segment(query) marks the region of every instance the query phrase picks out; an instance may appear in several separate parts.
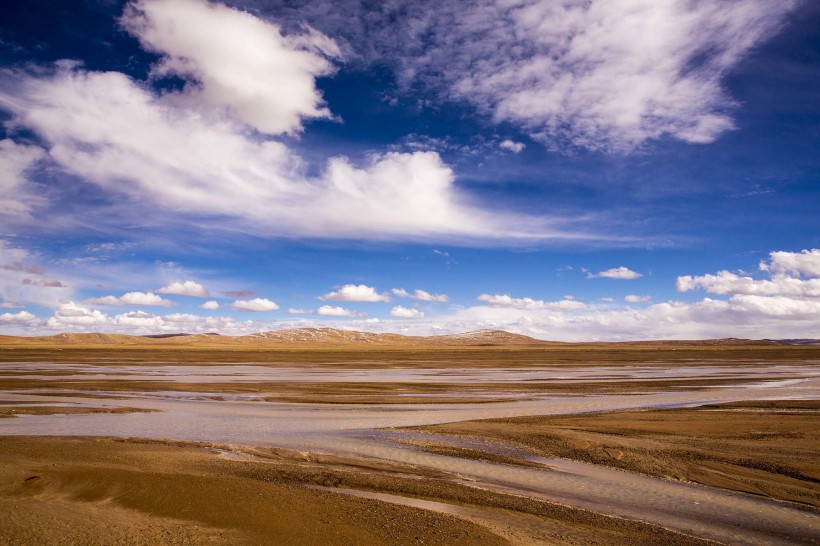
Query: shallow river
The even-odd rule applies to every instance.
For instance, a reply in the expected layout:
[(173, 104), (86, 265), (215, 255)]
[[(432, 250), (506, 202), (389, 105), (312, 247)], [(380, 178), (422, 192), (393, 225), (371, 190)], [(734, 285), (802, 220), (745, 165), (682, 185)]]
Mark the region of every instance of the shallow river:
[(625, 381), (651, 378), (674, 379), (737, 379), (739, 384), (698, 390), (672, 389), (668, 392), (622, 395), (530, 395), (529, 399), (479, 404), (297, 404), (245, 399), (221, 400), (203, 399), (202, 393), (131, 393), (124, 399), (74, 396), (44, 396), (35, 390), (0, 393), (0, 402), (39, 403), (141, 408), (159, 411), (146, 413), (26, 416), (0, 420), (0, 435), (94, 435), (189, 440), (241, 445), (263, 445), (395, 461), (432, 467), (452, 473), (455, 479), (502, 491), (512, 491), (614, 515), (652, 522), (691, 534), (732, 544), (789, 544), (797, 541), (820, 542), (820, 517), (817, 512), (786, 503), (695, 485), (668, 481), (577, 462), (543, 459), (544, 469), (510, 466), (431, 454), (396, 442), (393, 434), (381, 429), (491, 418), (563, 414), (635, 408), (681, 407), (753, 399), (820, 399), (820, 367), (799, 365), (719, 367), (619, 367), (504, 370), (460, 370), (400, 369), (327, 371), (257, 366), (70, 366), (46, 364), (2, 364), (0, 374), (55, 379), (46, 375), (57, 370), (85, 380), (143, 380), (155, 378), (188, 382), (383, 381), (472, 383), (607, 379)]

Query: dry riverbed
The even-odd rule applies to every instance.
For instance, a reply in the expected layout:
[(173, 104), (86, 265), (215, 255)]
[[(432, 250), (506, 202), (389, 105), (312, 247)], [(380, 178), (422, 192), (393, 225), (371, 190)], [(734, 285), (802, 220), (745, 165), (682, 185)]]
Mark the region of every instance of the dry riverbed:
[(733, 544), (811, 544), (820, 541), (819, 403), (820, 349), (761, 346), (490, 347), (486, 348), (238, 351), (160, 349), (24, 348), (0, 351), (0, 477), (0, 544), (567, 544), (711, 544), (706, 537)]

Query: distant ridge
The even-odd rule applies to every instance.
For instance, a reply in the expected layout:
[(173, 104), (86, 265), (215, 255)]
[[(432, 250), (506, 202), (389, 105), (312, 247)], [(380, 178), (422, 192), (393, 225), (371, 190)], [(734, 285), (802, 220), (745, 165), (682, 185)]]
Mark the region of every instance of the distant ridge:
[(328, 328), (297, 328), (263, 332), (240, 336), (225, 336), (212, 333), (200, 334), (177, 333), (134, 336), (122, 334), (88, 333), (63, 333), (52, 336), (20, 337), (10, 336), (0, 336), (0, 344), (55, 344), (60, 345), (83, 344), (106, 345), (214, 345), (237, 346), (314, 345), (365, 345), (398, 346), (434, 345), (453, 346), (482, 345), (538, 345), (554, 343), (500, 330), (480, 330), (458, 334), (434, 336), (409, 336), (392, 333), (376, 333)]
[[(182, 333), (156, 334), (137, 336), (121, 334), (91, 333), (63, 333), (51, 336), (41, 336), (29, 337), (0, 335), (0, 345), (60, 345), (181, 346), (253, 348), (299, 346), (451, 346), (529, 346), (574, 345), (578, 343), (539, 340), (528, 336), (495, 329), (485, 329), (456, 334), (429, 336), (410, 336), (392, 333), (376, 333), (328, 328), (296, 328), (263, 332), (239, 336), (229, 336), (212, 333), (194, 334)], [(665, 340), (614, 342), (588, 342), (583, 345), (605, 345), (692, 346), (779, 345), (787, 344), (804, 345), (820, 344), (818, 340), (756, 340), (727, 338), (703, 340)]]
[(790, 345), (815, 346), (820, 346), (820, 339), (780, 339), (782, 340), (777, 340), (777, 342)]

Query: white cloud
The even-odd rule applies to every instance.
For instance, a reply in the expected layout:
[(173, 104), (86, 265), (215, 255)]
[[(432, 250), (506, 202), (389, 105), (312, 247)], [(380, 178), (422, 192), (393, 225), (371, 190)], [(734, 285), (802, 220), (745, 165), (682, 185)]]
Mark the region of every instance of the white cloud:
[(331, 116), (315, 86), (315, 78), (333, 73), (333, 67), (325, 56), (339, 56), (339, 50), (334, 41), (317, 32), (284, 36), (276, 24), (264, 21), (248, 13), (202, 0), (137, 0), (127, 6), (120, 23), (137, 37), (146, 49), (164, 55), (153, 68), (154, 74), (180, 76), (190, 81), (177, 99), (216, 108), (228, 107), (238, 119), (264, 133), (273, 134), (299, 132), (303, 118), (326, 118)]
[(378, 294), (375, 288), (364, 285), (357, 285), (350, 284), (342, 286), (338, 291), (330, 292), (318, 298), (321, 300), (342, 301), (353, 302), (390, 302), (390, 297), (386, 294)]
[[(247, 37), (253, 45), (263, 33), (271, 40), (280, 30), (247, 14), (190, 0), (169, 2), (140, 2), (124, 17), (125, 24), (152, 47), (167, 52), (156, 70), (176, 73), (188, 83), (183, 92), (159, 92), (118, 72), (93, 72), (66, 60), (49, 69), (0, 71), (0, 106), (11, 114), (11, 124), (32, 131), (42, 140), (50, 167), (56, 167), (100, 189), (112, 202), (129, 202), (115, 211), (119, 221), (179, 221), (181, 217), (208, 218), (211, 227), (239, 228), (261, 235), (410, 240), (449, 239), (604, 239), (608, 237), (571, 230), (567, 221), (508, 214), (476, 205), (455, 185), (455, 174), (435, 151), (373, 154), (357, 166), (345, 157), (331, 157), (324, 166), (307, 164), (283, 142), (254, 132), (253, 127), (274, 131), (275, 120), (282, 114), (282, 131), (297, 130), (300, 118), (324, 111), (302, 108), (316, 99), (312, 94), (317, 54), (308, 53), (325, 40), (315, 33), (282, 39), (286, 42), (252, 51), (260, 57), (282, 56), (281, 72), (256, 71), (262, 59), (252, 60), (241, 29), (250, 24)], [(270, 78), (290, 78), (290, 69), (303, 62), (296, 88), (307, 88), (307, 98), (288, 85), (270, 87)], [(188, 12), (195, 21), (210, 21), (213, 15), (226, 15), (228, 22), (209, 25), (189, 24), (175, 31)], [(82, 212), (101, 215), (100, 221), (110, 222), (113, 215), (95, 209)], [(222, 46), (221, 28), (230, 28), (229, 39), (237, 42)], [(243, 87), (249, 73), (264, 86), (265, 94), (255, 84)], [(302, 106), (277, 99), (280, 90)]]
[(781, 274), (777, 274), (768, 279), (756, 280), (749, 276), (741, 276), (725, 270), (714, 274), (708, 274), (700, 276), (682, 276), (677, 278), (677, 290), (683, 292), (695, 290), (700, 288), (714, 294), (773, 295), (807, 297), (820, 297), (820, 278), (806, 279), (806, 280)]
[(45, 157), (45, 152), (39, 147), (15, 143), (10, 139), (2, 139), (0, 143), (0, 218), (4, 223), (30, 217), (30, 212), (34, 206), (44, 203), (44, 199), (36, 194), (28, 179), (26, 174), (37, 162)]
[(157, 290), (158, 293), (167, 294), (189, 296), (205, 298), (209, 297), (209, 293), (202, 284), (191, 280), (187, 280), (183, 282), (174, 282)]
[(587, 308), (585, 303), (571, 299), (567, 299), (551, 302), (529, 298), (513, 298), (508, 295), (495, 295), (483, 294), (477, 297), (478, 301), (486, 302), (489, 306), (499, 308), (508, 308), (524, 310), (574, 311)]
[(438, 303), (444, 303), (448, 302), (448, 296), (445, 294), (432, 294), (423, 290), (417, 289), (412, 293), (409, 292), (402, 288), (393, 288), (392, 292), (395, 296), (417, 300)]
[(157, 306), (168, 307), (173, 305), (173, 302), (165, 299), (150, 292), (129, 292), (120, 297), (120, 301), (126, 305), (145, 306)]
[[(390, 9), (381, 9), (383, 30), (375, 47), (368, 43), (361, 46), (376, 51), (376, 59), (390, 58), (398, 66), (398, 79), (407, 86), (420, 83), (452, 97), (469, 101), (488, 113), (495, 122), (514, 122), (551, 147), (578, 146), (593, 149), (630, 150), (649, 140), (670, 137), (692, 143), (709, 143), (734, 126), (730, 113), (736, 103), (727, 95), (723, 80), (753, 49), (779, 30), (784, 19), (799, 3), (795, 0), (701, 1), (697, 2), (644, 0), (571, 0), (560, 2), (533, 0), (474, 0), (460, 3), (420, 2), (403, 7), (400, 18)], [(367, 19), (367, 29), (375, 25), (371, 17)], [(392, 15), (398, 22), (387, 22)]]
[(236, 310), (257, 312), (274, 311), (279, 309), (279, 305), (272, 300), (261, 298), (255, 298), (250, 300), (237, 300), (232, 303), (231, 307)]
[(145, 328), (153, 330), (158, 329), (162, 326), (163, 320), (161, 317), (141, 311), (135, 311), (117, 315), (114, 318), (114, 325), (137, 328)]
[(47, 320), (47, 327), (54, 329), (59, 329), (77, 327), (94, 327), (108, 323), (109, 317), (100, 311), (95, 309), (91, 309), (78, 305), (73, 302), (67, 302), (62, 304), (55, 310), (54, 315)]
[(354, 311), (343, 308), (339, 306), (333, 306), (325, 305), (316, 310), (316, 314), (322, 316), (352, 317), (362, 316), (360, 314)]
[(399, 305), (393, 307), (390, 312), (390, 315), (393, 317), (411, 319), (419, 319), (424, 318), (425, 314), (421, 311), (417, 309), (404, 307), (404, 306)]
[(84, 303), (91, 305), (96, 305), (119, 306), (123, 305), (144, 306), (154, 306), (169, 307), (175, 304), (171, 301), (163, 298), (151, 292), (130, 292), (118, 297), (112, 295), (87, 299)]
[(209, 300), (200, 305), (200, 308), (207, 310), (216, 310), (220, 308), (220, 304), (217, 301), (213, 300)]
[(652, 301), (652, 296), (648, 295), (639, 295), (631, 294), (624, 297), (624, 301), (630, 303), (647, 303)]
[(800, 252), (794, 252), (776, 251), (770, 253), (770, 259), (769, 263), (764, 261), (760, 263), (760, 269), (766, 271), (771, 271), (775, 273), (781, 273), (799, 275), (803, 275), (813, 277), (820, 277), (820, 249), (807, 249)]
[(587, 278), (605, 278), (625, 280), (631, 280), (639, 278), (643, 276), (642, 274), (623, 266), (609, 269), (608, 270), (602, 271), (596, 274), (590, 273), (587, 274)]
[(16, 313), (4, 313), (0, 314), (0, 323), (27, 323), (36, 320), (36, 316), (28, 311), (23, 310)]
[(816, 320), (820, 313), (820, 301), (802, 300), (779, 296), (772, 296), (744, 295), (734, 295), (729, 301), (732, 309), (741, 312), (749, 314), (757, 314), (772, 317), (803, 318)]
[(510, 151), (516, 154), (520, 153), (526, 147), (524, 143), (513, 141), (508, 139), (503, 141), (499, 144), (500, 148)]
[(314, 312), (311, 310), (309, 310), (297, 308), (289, 308), (287, 311), (288, 314), (297, 315), (306, 315), (311, 314)]

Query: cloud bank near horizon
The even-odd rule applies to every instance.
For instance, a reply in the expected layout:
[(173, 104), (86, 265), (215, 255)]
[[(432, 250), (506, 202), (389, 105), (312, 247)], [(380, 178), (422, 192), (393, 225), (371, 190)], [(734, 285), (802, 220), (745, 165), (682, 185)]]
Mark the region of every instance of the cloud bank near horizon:
[[(323, 305), (314, 310), (290, 308), (286, 314), (310, 316), (302, 319), (280, 318), (269, 315), (279, 309), (279, 305), (268, 298), (235, 301), (229, 306), (236, 311), (267, 313), (263, 319), (239, 320), (232, 316), (204, 316), (187, 313), (155, 314), (140, 310), (111, 315), (93, 306), (100, 305), (170, 306), (175, 303), (148, 292), (130, 292), (119, 298), (111, 296), (79, 304), (69, 301), (59, 303), (50, 317), (38, 317), (24, 308), (0, 313), (0, 320), (8, 330), (21, 334), (43, 334), (61, 331), (96, 331), (140, 334), (182, 332), (195, 333), (210, 332), (237, 335), (294, 327), (330, 326), (344, 329), (424, 335), (447, 334), (490, 328), (506, 330), (542, 339), (566, 341), (617, 341), (647, 339), (696, 339), (726, 337), (769, 338), (816, 337), (820, 303), (820, 248), (799, 252), (773, 252), (759, 266), (760, 278), (723, 271), (699, 276), (679, 276), (676, 288), (681, 292), (700, 290), (726, 298), (707, 297), (689, 302), (673, 300), (652, 303), (652, 295), (629, 294), (624, 298), (626, 305), (618, 305), (608, 297), (596, 302), (568, 296), (559, 301), (546, 301), (529, 297), (513, 297), (507, 294), (480, 294), (476, 299), (481, 305), (452, 305), (439, 311), (434, 307), (444, 301), (416, 298), (415, 306), (391, 305), (389, 297), (366, 285), (344, 285), (337, 290), (317, 297), (321, 300), (387, 306), (370, 312), (333, 305)], [(18, 281), (26, 268), (21, 264), (0, 271), (12, 271)], [(394, 289), (394, 295), (404, 298), (415, 295), (400, 289)], [(0, 294), (6, 302), (8, 276)], [(221, 306), (217, 304), (205, 309), (218, 310)], [(202, 285), (190, 280), (187, 286)], [(417, 294), (431, 294), (418, 289)]]

